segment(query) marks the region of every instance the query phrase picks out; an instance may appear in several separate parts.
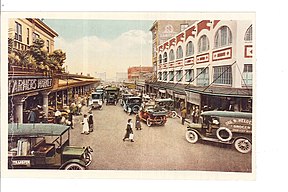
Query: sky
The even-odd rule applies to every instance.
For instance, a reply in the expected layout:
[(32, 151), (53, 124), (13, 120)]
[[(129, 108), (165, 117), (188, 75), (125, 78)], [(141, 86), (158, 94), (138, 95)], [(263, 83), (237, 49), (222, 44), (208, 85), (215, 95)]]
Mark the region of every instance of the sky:
[(88, 74), (95, 76), (96, 72), (106, 72), (106, 78), (111, 79), (115, 78), (117, 72), (127, 72), (128, 67), (137, 66), (152, 66), (152, 39), (150, 29), (154, 21), (136, 20), (101, 20), (73, 19), (44, 19), (43, 22), (58, 33), (59, 36), (55, 38), (55, 45), (54, 50), (61, 49), (66, 53), (66, 58), (65, 65), (67, 65), (69, 73)]

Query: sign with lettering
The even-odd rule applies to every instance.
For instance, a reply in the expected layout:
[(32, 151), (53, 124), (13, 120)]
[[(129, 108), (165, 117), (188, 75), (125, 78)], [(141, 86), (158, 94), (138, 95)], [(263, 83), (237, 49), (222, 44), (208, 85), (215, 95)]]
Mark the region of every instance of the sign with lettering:
[(25, 92), (29, 91), (40, 90), (50, 88), (52, 87), (52, 78), (46, 77), (12, 77), (14, 78), (9, 77), (8, 82), (8, 94), (13, 94)]
[(223, 118), (223, 124), (221, 122), (221, 125), (223, 125), (231, 130), (231, 131), (235, 132), (244, 133), (252, 133), (252, 119), (236, 118)]
[(19, 165), (24, 165), (29, 167), (30, 165), (30, 160), (12, 160), (12, 165), (16, 166)]

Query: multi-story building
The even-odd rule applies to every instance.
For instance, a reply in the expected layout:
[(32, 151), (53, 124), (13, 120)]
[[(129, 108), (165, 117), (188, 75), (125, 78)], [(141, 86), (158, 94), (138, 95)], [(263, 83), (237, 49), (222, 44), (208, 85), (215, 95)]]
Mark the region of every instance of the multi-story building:
[[(49, 73), (38, 66), (40, 64), (36, 62), (35, 58), (28, 57), (30, 53), (29, 50), (34, 43), (36, 39), (41, 39), (44, 43), (44, 47), (40, 49), (47, 56), (54, 52), (54, 38), (58, 36), (56, 32), (39, 19), (26, 18), (11, 18), (8, 22), (8, 40), (9, 44), (8, 75), (8, 122), (26, 123), (28, 114), (32, 110), (36, 110), (40, 105), (47, 119), (51, 114), (48, 109), (54, 110), (69, 104), (70, 96), (73, 95), (83, 95), (93, 88), (99, 81), (91, 77), (80, 75), (73, 75), (60, 70)], [(34, 63), (32, 66), (31, 63), (34, 59)], [(18, 62), (10, 62), (14, 60)]]
[(153, 23), (153, 25), (150, 29), (150, 30), (152, 34), (152, 61), (154, 74), (153, 77), (156, 78), (157, 74), (157, 58), (158, 60), (157, 54), (157, 50), (158, 46), (174, 36), (180, 32), (184, 30), (191, 25), (197, 21), (195, 20), (158, 20)]
[(45, 43), (44, 50), (51, 54), (54, 50), (54, 38), (59, 36), (58, 35), (53, 29), (52, 29), (39, 19), (26, 18), (20, 19), (21, 18), (14, 19), (9, 19), (9, 27), (8, 36), (13, 42), (13, 48), (19, 50), (27, 50), (33, 43), (37, 38), (41, 38)]
[(151, 67), (144, 67), (140, 66), (138, 67), (129, 67), (128, 70), (128, 80), (130, 81), (143, 80), (145, 76), (145, 74), (151, 74), (153, 72), (153, 68)]
[(252, 111), (252, 82), (254, 58), (253, 51), (253, 38), (252, 34), (253, 20), (200, 20), (175, 35), (164, 42), (159, 44), (153, 58), (153, 62), (157, 63), (153, 69), (157, 71), (157, 79), (151, 84), (155, 92), (171, 97), (174, 97), (177, 101), (185, 103), (189, 108), (194, 105), (204, 108), (223, 110)]

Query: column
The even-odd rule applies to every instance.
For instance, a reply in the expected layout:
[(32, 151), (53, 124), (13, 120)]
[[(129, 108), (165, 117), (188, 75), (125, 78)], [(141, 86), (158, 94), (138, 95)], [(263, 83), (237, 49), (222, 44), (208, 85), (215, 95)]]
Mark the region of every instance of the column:
[(43, 97), (43, 110), (46, 117), (48, 117), (48, 107), (49, 105), (48, 100), (48, 96), (50, 92), (44, 91), (45, 92), (41, 92), (41, 93)]
[(13, 97), (13, 102), (15, 106), (15, 112), (13, 116), (15, 119), (12, 121), (16, 123), (16, 122), (19, 123), (23, 123), (23, 103), (27, 97), (18, 96), (14, 96), (16, 97)]

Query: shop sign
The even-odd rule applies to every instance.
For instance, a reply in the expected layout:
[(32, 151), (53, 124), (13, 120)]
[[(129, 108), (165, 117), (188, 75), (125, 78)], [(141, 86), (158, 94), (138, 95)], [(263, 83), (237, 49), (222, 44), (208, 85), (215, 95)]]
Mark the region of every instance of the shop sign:
[(225, 121), (223, 117), (223, 119), (224, 121), (224, 125), (230, 129), (230, 130), (234, 132), (245, 133), (252, 133), (252, 120), (250, 119), (235, 118), (231, 119), (226, 119), (225, 117)]
[(52, 78), (29, 78), (17, 77), (19, 78), (8, 79), (8, 94), (12, 94), (24, 92), (38, 90), (40, 90), (52, 87)]
[(186, 91), (187, 98), (187, 102), (192, 103), (197, 105), (201, 105), (200, 104), (201, 99), (200, 94)]

